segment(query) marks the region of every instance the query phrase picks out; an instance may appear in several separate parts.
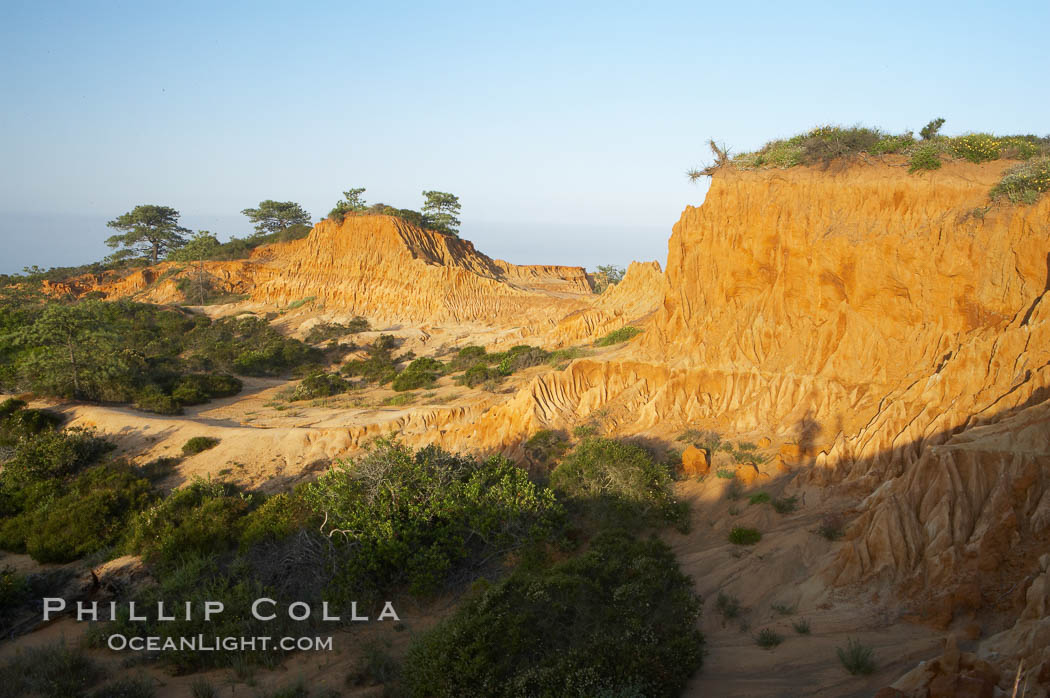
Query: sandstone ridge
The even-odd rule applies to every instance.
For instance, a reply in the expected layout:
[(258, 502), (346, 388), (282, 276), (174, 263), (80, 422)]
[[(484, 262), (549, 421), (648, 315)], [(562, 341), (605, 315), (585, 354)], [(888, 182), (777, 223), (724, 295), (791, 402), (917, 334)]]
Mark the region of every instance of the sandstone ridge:
[(108, 299), (127, 297), (149, 302), (168, 303), (184, 300), (176, 285), (180, 278), (196, 278), (200, 268), (224, 293), (245, 295), (251, 303), (278, 310), (307, 301), (326, 312), (365, 316), (376, 323), (474, 323), (490, 326), (522, 328), (523, 335), (554, 331), (558, 341), (571, 342), (653, 311), (661, 272), (658, 264), (634, 265), (626, 280), (629, 293), (611, 294), (613, 300), (593, 295), (590, 279), (582, 267), (547, 265), (516, 265), (484, 255), (467, 240), (422, 229), (393, 216), (349, 216), (341, 223), (323, 220), (303, 239), (256, 248), (247, 260), (177, 264), (169, 262), (127, 273), (89, 275), (45, 287), (53, 295), (70, 294), (79, 297), (94, 292)]

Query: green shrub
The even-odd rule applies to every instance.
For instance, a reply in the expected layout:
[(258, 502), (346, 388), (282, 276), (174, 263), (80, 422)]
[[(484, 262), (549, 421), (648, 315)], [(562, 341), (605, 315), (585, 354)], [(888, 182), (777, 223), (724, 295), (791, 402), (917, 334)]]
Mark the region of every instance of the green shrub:
[(314, 372), (305, 377), (295, 389), (290, 398), (291, 402), (332, 396), (346, 392), (350, 387), (350, 383), (336, 373)]
[(68, 647), (62, 642), (21, 649), (14, 657), (0, 668), (0, 683), (8, 696), (45, 696), (49, 698), (68, 698), (85, 695), (87, 690), (101, 681), (105, 674), (103, 669), (78, 648)]
[(246, 515), (242, 523), (243, 532), (240, 538), (240, 544), (243, 549), (263, 542), (275, 542), (283, 540), (302, 528), (309, 515), (308, 507), (298, 493), (281, 493), (269, 497), (257, 508)]
[(184, 456), (192, 456), (213, 448), (218, 445), (220, 441), (219, 438), (198, 436), (190, 438), (182, 447), (182, 452)]
[(641, 329), (633, 326), (625, 326), (625, 327), (612, 331), (601, 338), (595, 341), (595, 346), (602, 347), (610, 346), (616, 344), (626, 342), (643, 332)]
[(422, 357), (414, 360), (392, 381), (391, 386), (395, 391), (404, 391), (432, 387), (443, 373), (445, 368), (444, 364), (437, 360), (427, 357)]
[(217, 320), (206, 325), (199, 323), (188, 336), (186, 342), (197, 361), (203, 365), (250, 376), (277, 376), (286, 374), (296, 367), (319, 362), (323, 357), (320, 351), (297, 340), (284, 337), (265, 320), (255, 317), (240, 317)]
[(569, 447), (569, 441), (564, 433), (552, 430), (544, 429), (537, 432), (526, 441), (523, 446), (526, 454), (530, 459), (540, 464), (550, 466), (562, 458)]
[(504, 551), (549, 537), (559, 521), (560, 510), (551, 491), (535, 487), (523, 470), (496, 455), (481, 461), (450, 454), (436, 447), (427, 447), (414, 452), (395, 441), (382, 438), (363, 459), (341, 463), (304, 488), (303, 497), (313, 514), (325, 520), (326, 532), (334, 543), (354, 553), (337, 563), (328, 598), (358, 599), (395, 586), (407, 586), (412, 593), (424, 594), (435, 590), (452, 572)]
[(797, 508), (797, 496), (791, 496), (789, 497), (780, 497), (773, 500), (772, 505), (775, 511), (780, 514), (786, 514), (794, 512)]
[(949, 150), (954, 157), (962, 158), (971, 162), (978, 163), (998, 159), (1001, 154), (1002, 143), (989, 133), (973, 133), (949, 139), (948, 144)]
[(484, 357), (489, 363), (495, 364), (499, 373), (503, 375), (509, 375), (518, 371), (547, 363), (552, 355), (542, 348), (526, 345), (516, 345), (507, 351), (489, 354)]
[(1050, 157), (1041, 157), (1024, 163), (1009, 169), (1004, 173), (1002, 178), (991, 191), (990, 195), (993, 200), (1006, 199), (1013, 203), (1034, 204), (1041, 194), (1050, 190)]
[(187, 486), (175, 491), (164, 500), (141, 512), (131, 520), (126, 547), (129, 552), (139, 554), (163, 568), (171, 568), (181, 557), (195, 555), (212, 555), (226, 551), (241, 538), (245, 522), (244, 517), (253, 507), (253, 498), (249, 495), (241, 495), (231, 484), (197, 478)]
[(753, 545), (757, 543), (761, 540), (761, 534), (757, 529), (742, 527), (734, 527), (730, 532), (728, 538), (729, 542), (738, 545)]
[(821, 126), (810, 131), (801, 141), (803, 150), (802, 159), (805, 164), (813, 164), (828, 161), (846, 156), (871, 151), (883, 137), (879, 131), (862, 127), (853, 127), (847, 128), (832, 126)]
[(739, 616), (742, 610), (740, 603), (738, 598), (720, 591), (717, 596), (716, 607), (725, 620), (733, 619)]
[(318, 344), (343, 337), (348, 334), (354, 334), (367, 331), (371, 328), (368, 320), (360, 316), (356, 316), (346, 324), (322, 322), (312, 327), (304, 340), (310, 344)]
[(744, 153), (733, 158), (732, 163), (740, 168), (752, 169), (765, 167), (788, 168), (803, 164), (804, 160), (804, 149), (800, 143), (780, 140), (767, 143), (761, 150), (750, 153)]
[(677, 695), (691, 675), (702, 665), (704, 639), (696, 627), (701, 608), (689, 578), (682, 574), (670, 549), (658, 540), (636, 541), (625, 535), (604, 535), (597, 537), (588, 552), (544, 570), (518, 570), (501, 583), (493, 585), (467, 601), (453, 616), (415, 642), (407, 653), (404, 685), (410, 696), (444, 697), (474, 695), (519, 697), (545, 695), (589, 697), (619, 695)]
[(551, 484), (554, 489), (577, 500), (599, 517), (640, 524), (673, 523), (684, 525), (688, 519), (688, 510), (673, 497), (671, 479), (666, 468), (656, 462), (648, 451), (637, 445), (613, 439), (594, 437), (587, 437), (577, 445), (551, 474)]
[(17, 607), (29, 599), (31, 594), (30, 586), (25, 577), (9, 567), (2, 567), (0, 571), (0, 620), (2, 620), (4, 613), (10, 609)]
[(600, 431), (599, 425), (592, 423), (579, 425), (573, 428), (572, 435), (578, 439), (584, 439), (597, 436)]
[(61, 414), (45, 409), (26, 408), (20, 410), (7, 418), (14, 430), (26, 436), (38, 434), (44, 430), (56, 428), (66, 420)]
[(723, 479), (735, 479), (736, 473), (736, 469), (720, 468), (716, 471), (716, 477)]
[(749, 503), (752, 505), (765, 503), (770, 502), (771, 498), (769, 494), (765, 492), (760, 492), (750, 495), (749, 499)]
[(764, 628), (759, 632), (755, 638), (756, 644), (765, 649), (771, 649), (782, 643), (784, 638), (780, 635), (770, 628)]
[(397, 375), (397, 364), (412, 358), (411, 354), (395, 357), (393, 351), (398, 343), (397, 339), (391, 335), (382, 335), (373, 341), (371, 345), (365, 348), (366, 358), (349, 361), (341, 367), (341, 372), (349, 376), (360, 376), (370, 383), (383, 384), (391, 382)]
[(243, 386), (241, 381), (228, 374), (188, 374), (180, 377), (175, 382), (171, 392), (171, 398), (180, 405), (190, 405), (203, 404), (214, 398), (234, 396), (242, 390)]
[(881, 135), (878, 141), (873, 144), (869, 150), (873, 154), (878, 155), (902, 153), (908, 150), (915, 144), (915, 140), (911, 132), (899, 135), (889, 135), (885, 134)]
[(104, 465), (86, 470), (75, 479), (66, 493), (32, 512), (30, 525), (24, 548), (35, 561), (46, 563), (64, 563), (76, 560), (116, 543), (123, 534), (127, 520), (131, 515), (147, 506), (153, 498), (149, 481), (135, 475), (130, 468)]
[(6, 407), (8, 413), (0, 415), (0, 446), (17, 447), (20, 441), (30, 438), (46, 430), (53, 430), (58, 428), (64, 420), (63, 416), (50, 410), (25, 408), (25, 402), (11, 398), (2, 407)]
[(497, 370), (489, 368), (487, 364), (479, 362), (475, 364), (468, 369), (461, 375), (454, 378), (457, 384), (469, 387), (475, 387), (489, 381), (498, 380), (503, 378)]
[(1046, 140), (1033, 136), (1012, 136), (1000, 138), (1001, 150), (1001, 157), (1006, 159), (1027, 160), (1042, 155), (1050, 154), (1050, 144)]
[(845, 527), (845, 521), (841, 515), (833, 513), (824, 516), (818, 528), (818, 534), (830, 541), (836, 541), (844, 535)]
[(736, 156), (732, 161), (734, 165), (744, 168), (776, 167), (783, 168), (824, 163), (834, 159), (866, 152), (881, 154), (887, 152), (897, 152), (897, 148), (903, 148), (902, 141), (910, 136), (888, 136), (874, 129), (855, 127), (820, 126), (806, 133), (787, 139), (770, 141), (757, 151)]
[(480, 362), (484, 362), (488, 355), (484, 347), (473, 345), (469, 345), (459, 349), (451, 361), (449, 367), (452, 372), (456, 372), (465, 370)]
[(217, 279), (209, 274), (194, 271), (175, 280), (175, 286), (181, 297), (181, 302), (186, 305), (211, 305), (235, 302), (250, 297), (246, 294), (235, 294), (226, 290)]
[(940, 156), (942, 149), (938, 143), (930, 143), (921, 145), (912, 152), (910, 159), (908, 172), (913, 173), (923, 171), (939, 169), (942, 165)]
[(5, 480), (43, 480), (68, 477), (96, 462), (104, 455), (115, 448), (115, 444), (95, 435), (94, 430), (76, 427), (59, 431), (47, 430), (20, 441), (13, 456), (4, 466), (3, 475)]
[(184, 404), (198, 404), (214, 397), (236, 394), (241, 384), (226, 373), (237, 372), (253, 375), (283, 375), (301, 365), (324, 359), (321, 351), (285, 337), (259, 317), (212, 319), (186, 311), (126, 301), (85, 301), (69, 304), (49, 302), (36, 306), (21, 304), (28, 312), (17, 320), (24, 327), (4, 348), (3, 372), (15, 387), (51, 396), (120, 403), (132, 403), (145, 410), (176, 415)]
[(403, 406), (411, 404), (416, 401), (416, 395), (410, 392), (406, 392), (401, 394), (387, 397), (380, 403), (384, 406)]
[(937, 169), (942, 166), (941, 153), (978, 163), (1001, 158), (1026, 160), (1050, 154), (1050, 138), (1024, 135), (998, 137), (984, 133), (973, 133), (953, 138), (940, 137), (938, 133), (945, 120), (938, 118), (927, 124), (920, 132), (921, 140), (917, 142), (910, 131), (900, 134), (886, 134), (874, 129), (859, 127), (847, 128), (824, 126), (790, 138), (770, 141), (757, 151), (737, 155), (731, 160), (734, 166), (746, 169), (769, 167), (785, 168), (800, 165), (813, 165), (865, 152), (875, 155), (906, 154), (910, 156), (909, 173)]
[(677, 441), (689, 443), (699, 448), (702, 448), (713, 454), (722, 442), (721, 436), (717, 431), (707, 430), (687, 429), (676, 437)]
[(850, 638), (845, 648), (837, 648), (837, 655), (840, 661), (849, 673), (853, 675), (869, 675), (875, 671), (874, 652), (872, 648), (864, 645), (858, 640)]
[(567, 363), (579, 358), (585, 357), (590, 355), (591, 351), (580, 347), (568, 347), (570, 348), (559, 349), (550, 353), (548, 359), (548, 364), (555, 367), (560, 367)]
[(792, 626), (796, 633), (800, 635), (809, 635), (811, 631), (810, 622), (806, 619), (800, 619), (793, 622)]
[(781, 602), (771, 604), (771, 608), (778, 613), (785, 616), (794, 614), (797, 609), (797, 605), (790, 605)]
[(18, 411), (24, 409), (27, 404), (25, 401), (13, 397), (5, 400), (0, 404), (0, 418), (6, 418)]
[(945, 122), (945, 118), (937, 118), (932, 120), (920, 130), (920, 135), (923, 141), (934, 139)]
[(182, 414), (182, 407), (177, 400), (157, 385), (148, 385), (136, 392), (134, 400), (134, 406), (142, 410), (164, 415), (175, 415)]

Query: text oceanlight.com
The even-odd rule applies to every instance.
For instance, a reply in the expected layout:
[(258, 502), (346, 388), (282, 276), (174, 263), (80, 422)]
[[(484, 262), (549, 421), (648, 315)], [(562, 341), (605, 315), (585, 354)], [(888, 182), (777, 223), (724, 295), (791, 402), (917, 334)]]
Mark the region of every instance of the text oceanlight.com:
[(227, 637), (201, 635), (175, 638), (165, 638), (154, 636), (143, 637), (137, 636), (128, 637), (121, 634), (110, 634), (107, 639), (107, 645), (110, 650), (119, 651), (125, 650), (158, 652), (163, 651), (266, 651), (275, 648), (288, 651), (296, 650), (305, 651), (332, 651), (333, 645), (331, 637), (288, 637), (275, 638), (268, 636), (242, 637), (225, 636)]

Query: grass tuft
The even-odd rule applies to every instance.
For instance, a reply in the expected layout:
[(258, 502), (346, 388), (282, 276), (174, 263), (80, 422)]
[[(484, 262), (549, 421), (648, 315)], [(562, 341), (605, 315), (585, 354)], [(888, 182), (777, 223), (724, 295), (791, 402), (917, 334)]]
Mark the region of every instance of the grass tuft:
[(738, 598), (720, 591), (717, 596), (716, 607), (725, 620), (733, 619), (739, 616), (742, 610), (740, 603)]
[(758, 543), (762, 537), (761, 533), (757, 529), (742, 527), (734, 527), (730, 532), (728, 536), (729, 542), (738, 545), (753, 545)]
[(837, 653), (839, 660), (851, 675), (871, 675), (875, 670), (874, 651), (871, 647), (864, 645), (858, 640), (850, 638), (845, 648), (838, 648)]
[(755, 637), (756, 643), (761, 647), (767, 649), (771, 649), (777, 646), (783, 642), (784, 638), (780, 635), (770, 628), (763, 628)]
[(626, 326), (613, 331), (594, 342), (596, 347), (604, 347), (628, 341), (644, 331), (634, 326)]
[(783, 515), (794, 512), (797, 508), (797, 496), (792, 496), (790, 497), (780, 497), (773, 500), (772, 505), (776, 512)]

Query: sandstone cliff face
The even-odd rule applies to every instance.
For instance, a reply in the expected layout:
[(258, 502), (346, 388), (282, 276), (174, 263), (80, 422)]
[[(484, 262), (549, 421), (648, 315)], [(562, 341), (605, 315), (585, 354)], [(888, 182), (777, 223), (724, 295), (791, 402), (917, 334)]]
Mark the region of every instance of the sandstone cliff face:
[[(796, 438), (813, 463), (794, 486), (834, 486), (864, 502), (840, 554), (826, 575), (836, 585), (882, 579), (921, 601), (922, 616), (947, 623), (955, 613), (992, 604), (1024, 606), (1026, 575), (1035, 575), (1037, 552), (1050, 542), (1050, 407), (1050, 300), (1050, 197), (1028, 207), (988, 207), (987, 193), (1007, 163), (951, 164), (930, 175), (908, 175), (902, 163), (884, 162), (828, 171), (813, 168), (716, 174), (704, 206), (687, 209), (673, 231), (661, 305), (642, 335), (611, 362), (577, 361), (564, 372), (539, 377), (513, 409), (522, 428), (565, 425), (601, 406), (620, 431), (641, 432), (715, 419), (739, 432), (762, 427)], [(510, 416), (497, 409), (472, 424), (476, 434)]]
[[(363, 315), (377, 323), (472, 323), (500, 327), (520, 327), (527, 334), (544, 334), (556, 330), (553, 342), (575, 342), (653, 311), (662, 275), (657, 264), (635, 265), (625, 281), (625, 292), (594, 297), (584, 268), (552, 265), (515, 265), (483, 255), (467, 240), (428, 231), (389, 216), (349, 216), (340, 224), (325, 220), (318, 224), (305, 239), (256, 248), (249, 259), (229, 262), (205, 262), (201, 267), (226, 293), (247, 294), (252, 302), (279, 309), (308, 298), (328, 311)], [(101, 292), (106, 298), (131, 297), (160, 304), (183, 300), (175, 285), (179, 277), (193, 278), (199, 265), (167, 263), (123, 274), (109, 273), (50, 285), (47, 291), (55, 295)]]
[[(1023, 609), (1050, 537), (1050, 300), (1050, 196), (1033, 206), (988, 206), (987, 193), (1009, 163), (950, 163), (932, 174), (908, 175), (903, 162), (889, 158), (840, 168), (718, 172), (703, 207), (686, 209), (670, 238), (667, 274), (654, 265), (633, 265), (621, 285), (598, 297), (590, 294), (581, 268), (519, 267), (485, 257), (464, 241), (434, 235), (386, 217), (349, 218), (341, 225), (323, 222), (304, 240), (261, 248), (246, 262), (209, 264), (209, 271), (259, 303), (280, 307), (310, 296), (330, 308), (394, 321), (471, 322), (529, 328), (563, 344), (582, 340), (639, 320), (646, 332), (602, 360), (580, 359), (563, 371), (543, 374), (510, 399), (495, 398), (464, 408), (409, 411), (394, 424), (348, 430), (351, 446), (393, 426), (412, 439), (437, 440), (453, 448), (515, 452), (536, 429), (571, 427), (599, 408), (616, 433), (668, 433), (688, 425), (715, 422), (739, 433), (758, 428), (792, 438), (811, 462), (791, 486), (850, 494), (859, 509), (838, 556), (824, 574), (835, 585), (887, 583), (919, 602), (919, 614), (940, 624), (969, 609)], [(98, 286), (107, 293), (160, 299), (169, 281), (155, 282), (163, 266)]]
[(553, 334), (561, 344), (570, 344), (583, 339), (599, 336), (634, 322), (641, 322), (655, 310), (662, 298), (663, 288), (663, 274), (658, 262), (631, 262), (621, 283), (609, 288), (589, 305), (569, 313), (560, 320)]

